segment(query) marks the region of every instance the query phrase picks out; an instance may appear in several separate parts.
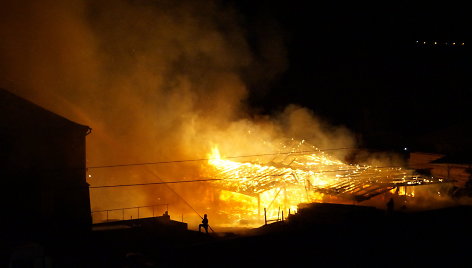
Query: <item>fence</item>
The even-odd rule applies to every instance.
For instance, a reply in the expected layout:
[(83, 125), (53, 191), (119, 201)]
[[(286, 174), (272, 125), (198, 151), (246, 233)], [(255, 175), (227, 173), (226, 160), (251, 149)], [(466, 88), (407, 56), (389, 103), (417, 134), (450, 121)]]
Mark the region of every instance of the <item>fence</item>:
[[(267, 219), (267, 211), (265, 207), (264, 210), (264, 222), (266, 226), (268, 224), (266, 223), (273, 222), (284, 221), (284, 211), (279, 208), (281, 207), (279, 207), (276, 219)], [(290, 208), (288, 211), (288, 215), (290, 215)]]
[[(162, 215), (164, 206), (167, 212), (169, 204), (156, 204), (154, 205), (142, 206), (122, 208), (101, 210), (92, 211), (92, 219), (93, 223), (104, 222), (116, 221), (132, 219), (134, 215), (136, 220), (137, 219), (149, 217), (154, 217), (157, 215)], [(161, 209), (155, 209), (159, 207)], [(152, 209), (152, 214), (150, 213)], [(97, 216), (101, 215), (102, 217)]]

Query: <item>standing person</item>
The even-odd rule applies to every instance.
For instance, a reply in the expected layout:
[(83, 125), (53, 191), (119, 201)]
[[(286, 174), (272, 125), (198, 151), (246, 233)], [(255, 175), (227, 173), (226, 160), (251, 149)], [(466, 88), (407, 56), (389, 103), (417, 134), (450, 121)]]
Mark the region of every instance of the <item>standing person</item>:
[(392, 213), (394, 209), (394, 201), (392, 196), (387, 203), (387, 211), (388, 213)]
[(208, 227), (209, 227), (207, 215), (208, 214), (204, 214), (204, 218), (202, 220), (202, 224), (199, 225), (199, 232), (201, 232), (201, 228), (203, 227), (208, 235)]

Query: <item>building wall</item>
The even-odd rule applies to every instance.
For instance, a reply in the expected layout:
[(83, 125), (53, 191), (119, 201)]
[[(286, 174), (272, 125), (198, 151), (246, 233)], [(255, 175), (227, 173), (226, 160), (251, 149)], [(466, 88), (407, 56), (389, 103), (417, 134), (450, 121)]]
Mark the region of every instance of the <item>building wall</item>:
[(2, 220), (0, 224), (2, 232), (14, 235), (23, 234), (47, 234), (66, 231), (76, 233), (91, 230), (91, 223), (89, 189), (86, 180), (86, 136), (90, 128), (77, 124), (2, 90), (0, 97), (0, 175), (2, 192), (0, 195)]
[(3, 197), (3, 204), (7, 204), (6, 213), (8, 219), (7, 226), (44, 230), (86, 230), (90, 228), (91, 224), (89, 192), (85, 171), (85, 134), (73, 129), (7, 129), (3, 128), (2, 143), (7, 144), (6, 150), (2, 150), (2, 158), (1, 167), (3, 171), (2, 178), (7, 189)]
[(466, 182), (470, 179), (470, 175), (468, 171), (469, 165), (464, 164), (444, 163), (430, 163), (445, 156), (441, 154), (437, 154), (418, 152), (411, 152), (409, 160), (409, 167), (417, 169), (427, 169), (432, 176), (445, 178), (447, 179), (454, 180), (454, 186), (460, 187), (464, 187)]

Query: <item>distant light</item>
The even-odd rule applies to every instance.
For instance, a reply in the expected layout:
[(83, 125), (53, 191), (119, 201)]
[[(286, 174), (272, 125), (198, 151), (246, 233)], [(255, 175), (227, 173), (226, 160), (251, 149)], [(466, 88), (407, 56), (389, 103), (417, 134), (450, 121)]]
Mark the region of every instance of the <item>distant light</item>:
[(429, 45), (445, 47), (460, 46), (465, 46), (465, 42), (441, 41), (420, 41), (416, 40), (415, 42), (418, 44), (425, 45), (423, 46)]
[(406, 147), (404, 147), (404, 151), (407, 151), (409, 149)]
[(89, 174), (88, 177), (91, 178), (93, 176)]

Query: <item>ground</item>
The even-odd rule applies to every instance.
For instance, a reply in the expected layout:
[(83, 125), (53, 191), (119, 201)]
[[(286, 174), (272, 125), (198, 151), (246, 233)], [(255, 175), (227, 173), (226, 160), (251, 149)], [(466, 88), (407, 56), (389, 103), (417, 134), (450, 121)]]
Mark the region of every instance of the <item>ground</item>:
[[(355, 206), (337, 205), (309, 209), (290, 218), (284, 222), (280, 222), (245, 231), (205, 234), (194, 231), (164, 230), (162, 228), (144, 227), (95, 231), (79, 237), (66, 236), (46, 241), (17, 244), (13, 247), (4, 247), (2, 258), (2, 267), (7, 265), (15, 255), (18, 265), (12, 267), (30, 267), (21, 265), (20, 253), (23, 249), (31, 264), (31, 255), (46, 256), (35, 260), (43, 265), (34, 267), (245, 267), (258, 266), (262, 267), (331, 266), (354, 267), (439, 266), (468, 266), (471, 262), (468, 244), (472, 236), (471, 225), (472, 207), (462, 206), (412, 213), (393, 212), (389, 214), (385, 211), (372, 208), (360, 208)], [(28, 263), (26, 256), (23, 263)]]

